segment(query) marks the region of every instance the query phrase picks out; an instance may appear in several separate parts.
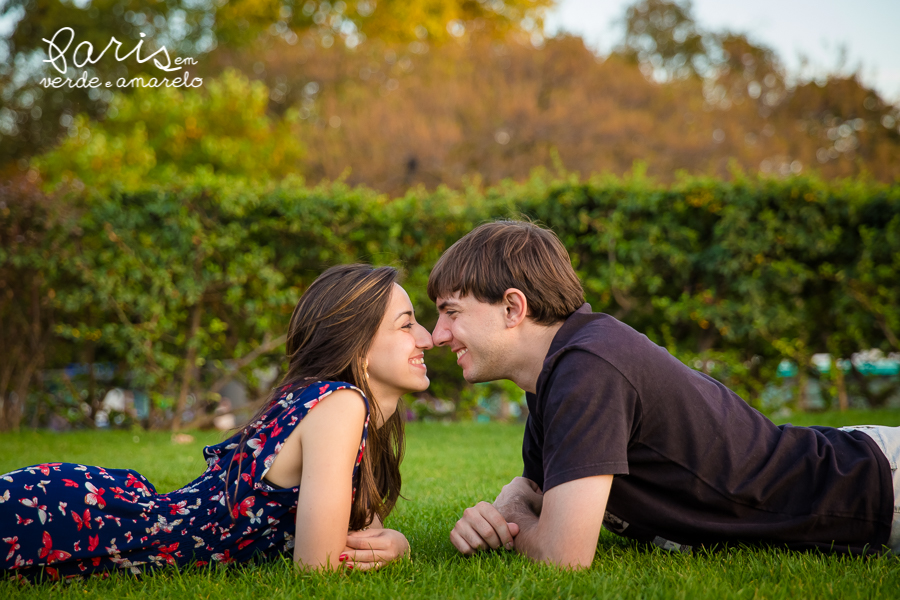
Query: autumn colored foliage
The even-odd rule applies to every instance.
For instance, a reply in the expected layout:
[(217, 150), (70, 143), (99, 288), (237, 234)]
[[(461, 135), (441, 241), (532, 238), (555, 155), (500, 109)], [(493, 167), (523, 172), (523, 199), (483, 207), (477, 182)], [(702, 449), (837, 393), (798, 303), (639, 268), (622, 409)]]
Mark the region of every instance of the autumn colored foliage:
[[(577, 37), (542, 38), (539, 19), (550, 2), (508, 1), (501, 13), (485, 8), (492, 3), (422, 1), (373, 3), (307, 3), (289, 10), (268, 2), (232, 2), (215, 10), (234, 16), (205, 31), (200, 14), (186, 12), (191, 34), (173, 47), (187, 53), (206, 48), (192, 74), (205, 78), (203, 88), (186, 90), (101, 90), (94, 101), (71, 92), (21, 88), (0, 112), (0, 134), (8, 173), (27, 168), (26, 155), (47, 153), (55, 144), (63, 156), (84, 147), (96, 158), (102, 151), (87, 135), (131, 143), (108, 150), (156, 157), (153, 171), (191, 171), (205, 159), (214, 171), (302, 176), (312, 184), (339, 178), (398, 196), (416, 185), (461, 187), (471, 180), (490, 185), (506, 179), (525, 180), (533, 168), (562, 166), (585, 177), (604, 172), (621, 175), (640, 160), (659, 181), (674, 181), (679, 171), (728, 178), (732, 164), (745, 172), (782, 175), (813, 172), (825, 179), (866, 174), (886, 183), (900, 177), (900, 111), (848, 73), (811, 81), (791, 79), (775, 53), (740, 34), (701, 32), (682, 5), (666, 0), (644, 0), (629, 9), (621, 46), (605, 58), (595, 54)], [(166, 36), (166, 8), (134, 4), (129, 12), (99, 13), (95, 30)], [(17, 30), (11, 39), (25, 53), (36, 31), (47, 31), (74, 16), (87, 18), (79, 8), (67, 7), (24, 25), (30, 37)], [(44, 179), (55, 182), (75, 165), (42, 163)], [(88, 167), (81, 157), (84, 180), (117, 176)], [(247, 106), (219, 106), (223, 85), (234, 104), (246, 93)], [(210, 50), (196, 37), (209, 34), (221, 42)], [(129, 73), (150, 76), (149, 67), (127, 64)], [(272, 156), (274, 165), (258, 165), (256, 156)], [(112, 63), (117, 74), (126, 63)]]

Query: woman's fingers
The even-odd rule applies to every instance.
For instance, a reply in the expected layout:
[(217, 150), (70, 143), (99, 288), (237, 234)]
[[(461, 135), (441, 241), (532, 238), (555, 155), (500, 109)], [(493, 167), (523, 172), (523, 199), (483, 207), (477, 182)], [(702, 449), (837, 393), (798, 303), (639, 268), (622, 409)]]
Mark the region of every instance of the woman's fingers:
[(356, 549), (385, 549), (389, 547), (391, 543), (391, 540), (385, 536), (372, 536), (368, 537), (356, 536), (352, 534), (348, 536), (346, 543), (348, 547)]
[(342, 560), (358, 563), (390, 562), (401, 557), (409, 551), (409, 546), (405, 537), (399, 532), (387, 529), (382, 529), (375, 532), (354, 532), (348, 535), (345, 549), (341, 556)]
[(348, 538), (352, 537), (353, 538), (362, 539), (383, 537), (393, 530), (381, 528), (376, 529), (358, 530), (348, 532)]
[(389, 552), (365, 549), (357, 549), (347, 548), (341, 555), (341, 562), (375, 562), (380, 561), (384, 562), (396, 559), (399, 556), (390, 556)]

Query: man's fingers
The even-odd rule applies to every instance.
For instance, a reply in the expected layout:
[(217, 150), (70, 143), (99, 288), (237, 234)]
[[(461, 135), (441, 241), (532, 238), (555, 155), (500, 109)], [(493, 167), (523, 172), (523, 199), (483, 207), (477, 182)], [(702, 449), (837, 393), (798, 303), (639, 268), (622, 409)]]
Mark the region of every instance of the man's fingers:
[[(492, 548), (505, 547), (513, 542), (513, 534), (509, 530), (508, 524), (500, 512), (491, 504), (487, 502), (481, 502), (475, 507), (479, 514), (484, 520), (483, 524), (479, 521), (475, 527)], [(485, 525), (490, 528), (490, 532), (484, 529)]]
[(483, 541), (479, 539), (475, 547), (459, 532), (459, 524), (451, 531), (450, 538), (451, 542), (457, 549), (461, 553), (468, 556), (475, 554), (480, 549), (477, 545), (480, 541), (483, 545)]
[(537, 493), (542, 493), (541, 489), (536, 482), (527, 478), (522, 477), (521, 480), (522, 478), (532, 490)]
[(468, 523), (463, 523), (457, 531), (460, 535), (468, 544), (471, 547), (476, 551), (481, 550), (486, 550), (490, 547), (481, 535)]
[[(460, 551), (465, 554), (490, 548), (496, 549), (502, 546), (512, 547), (512, 535), (509, 531), (506, 522), (492, 506), (486, 504), (487, 508), (483, 507), (470, 508), (465, 511), (463, 517), (459, 520), (451, 533), (451, 539)], [(485, 511), (492, 520), (499, 523), (493, 524), (484, 517), (481, 510)], [(503, 537), (496, 531), (495, 526), (502, 531)], [(503, 541), (504, 537), (507, 541)]]
[(491, 526), (482, 515), (478, 507), (469, 507), (463, 512), (463, 516), (457, 523), (456, 528), (458, 532), (473, 548), (480, 549), (485, 549), (489, 547), (497, 547), (499, 543), (499, 539)]
[(514, 537), (519, 531), (518, 525), (507, 523), (501, 513), (491, 504), (487, 502), (480, 502), (476, 506), (468, 508), (464, 511), (461, 519), (457, 522), (450, 535), (451, 542), (462, 554), (469, 555), (481, 550), (504, 547), (509, 549), (514, 546)]

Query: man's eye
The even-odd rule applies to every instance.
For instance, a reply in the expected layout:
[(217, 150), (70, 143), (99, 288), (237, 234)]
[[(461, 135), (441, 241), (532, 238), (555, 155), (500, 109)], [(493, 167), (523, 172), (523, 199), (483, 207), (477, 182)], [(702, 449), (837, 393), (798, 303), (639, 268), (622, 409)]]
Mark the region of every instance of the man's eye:
[(446, 309), (445, 314), (449, 316), (450, 315), (456, 314), (456, 311), (452, 310), (447, 310)]

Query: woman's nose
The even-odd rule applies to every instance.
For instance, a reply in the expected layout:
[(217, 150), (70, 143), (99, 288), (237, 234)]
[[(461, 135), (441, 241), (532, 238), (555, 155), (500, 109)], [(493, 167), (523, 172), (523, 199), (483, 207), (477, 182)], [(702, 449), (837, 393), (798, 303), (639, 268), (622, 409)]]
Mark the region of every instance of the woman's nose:
[(427, 329), (420, 325), (419, 328), (419, 334), (417, 337), (417, 347), (424, 349), (429, 349), (433, 348), (434, 344), (431, 334), (427, 330)]

